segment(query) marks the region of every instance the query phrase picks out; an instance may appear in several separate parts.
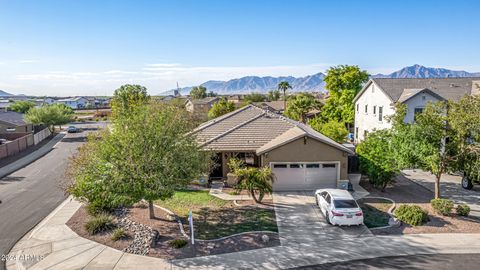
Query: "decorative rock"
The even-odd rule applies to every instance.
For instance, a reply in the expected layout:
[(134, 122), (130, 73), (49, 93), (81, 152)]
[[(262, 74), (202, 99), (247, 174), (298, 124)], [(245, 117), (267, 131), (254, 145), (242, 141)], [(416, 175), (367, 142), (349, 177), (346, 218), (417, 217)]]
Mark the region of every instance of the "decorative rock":
[(261, 238), (263, 242), (263, 243), (267, 243), (269, 240), (269, 236), (265, 234), (261, 236)]
[(154, 247), (159, 234), (158, 231), (154, 230), (150, 227), (133, 221), (127, 218), (128, 209), (124, 208), (116, 209), (114, 213), (117, 218), (117, 226), (129, 231), (133, 232), (134, 235), (132, 243), (127, 247), (123, 251), (134, 254), (145, 255), (149, 252), (150, 247)]

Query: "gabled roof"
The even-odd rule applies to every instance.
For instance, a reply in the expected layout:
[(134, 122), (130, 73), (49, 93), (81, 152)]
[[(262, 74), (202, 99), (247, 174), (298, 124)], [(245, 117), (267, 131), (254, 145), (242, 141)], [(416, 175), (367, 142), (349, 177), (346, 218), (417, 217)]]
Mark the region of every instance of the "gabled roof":
[(322, 142), (345, 152), (352, 153), (352, 151), (342, 145), (319, 133), (308, 126), (280, 115), (261, 108), (254, 105), (249, 105), (233, 112), (207, 122), (197, 128), (193, 132), (196, 136), (198, 141), (203, 148), (216, 151), (254, 151), (258, 154), (261, 154), (302, 137), (309, 137)]
[(373, 83), (377, 86), (390, 98), (392, 102), (400, 102), (400, 99), (407, 89), (427, 89), (438, 96), (445, 100), (457, 100), (463, 97), (463, 96), (472, 94), (473, 88), (473, 81), (480, 80), (478, 77), (466, 77), (462, 78), (371, 78), (363, 88), (357, 95), (354, 100), (354, 102), (362, 95), (369, 86)]
[(23, 117), (23, 114), (17, 112), (11, 111), (0, 111), (0, 121), (6, 123), (17, 126), (22, 126), (27, 124)]
[(404, 90), (401, 95), (397, 102), (402, 103), (406, 102), (407, 101), (412, 98), (421, 93), (427, 93), (436, 98), (439, 100), (445, 100), (443, 97), (432, 91), (429, 89), (425, 88), (423, 89), (404, 89)]
[(220, 99), (217, 97), (205, 97), (207, 98), (199, 99), (190, 99), (188, 100), (194, 104), (209, 104), (218, 100)]

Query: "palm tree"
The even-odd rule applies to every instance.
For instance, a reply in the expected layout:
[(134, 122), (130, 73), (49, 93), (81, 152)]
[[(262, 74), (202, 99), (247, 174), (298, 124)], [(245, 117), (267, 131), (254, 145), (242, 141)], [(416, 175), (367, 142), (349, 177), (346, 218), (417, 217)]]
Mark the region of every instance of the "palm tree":
[(286, 93), (287, 90), (292, 88), (290, 84), (286, 81), (283, 81), (278, 84), (278, 90), (279, 90), (283, 91), (284, 101), (284, 110), (286, 111), (287, 104)]
[[(238, 183), (235, 187), (236, 191), (247, 190), (257, 204), (261, 202), (266, 194), (271, 194), (273, 190), (272, 188), (272, 184), (275, 178), (275, 177), (272, 171), (269, 167), (257, 168), (251, 167), (249, 168), (245, 168), (237, 169), (235, 172), (238, 178)], [(257, 196), (257, 192), (258, 194), (258, 199)]]
[(313, 95), (306, 93), (301, 93), (292, 98), (291, 98), (289, 102), (289, 106), (287, 110), (285, 110), (285, 115), (290, 118), (297, 120), (303, 123), (306, 123), (306, 117), (309, 112), (315, 109), (320, 109), (320, 103)]

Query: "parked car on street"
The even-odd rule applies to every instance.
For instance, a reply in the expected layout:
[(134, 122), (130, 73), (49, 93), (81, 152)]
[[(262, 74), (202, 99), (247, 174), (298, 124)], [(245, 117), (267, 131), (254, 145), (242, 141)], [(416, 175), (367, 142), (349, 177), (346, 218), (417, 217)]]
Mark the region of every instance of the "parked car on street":
[(74, 126), (70, 126), (67, 128), (67, 132), (70, 133), (74, 133), (78, 132), (78, 128), (77, 128)]
[(363, 212), (351, 194), (347, 190), (335, 189), (320, 189), (315, 191), (315, 196), (317, 205), (319, 206), (327, 221), (329, 223), (333, 225), (363, 225)]

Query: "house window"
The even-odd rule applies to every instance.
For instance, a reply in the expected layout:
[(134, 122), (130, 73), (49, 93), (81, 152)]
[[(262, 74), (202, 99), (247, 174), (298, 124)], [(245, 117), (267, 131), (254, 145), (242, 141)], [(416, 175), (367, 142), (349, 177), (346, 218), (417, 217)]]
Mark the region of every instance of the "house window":
[(383, 121), (383, 106), (380, 106), (378, 109), (378, 117), (379, 117), (378, 119), (380, 122)]
[(299, 164), (290, 164), (290, 168), (300, 168), (303, 167)]
[(359, 128), (357, 126), (355, 129), (355, 138), (358, 139)]
[(359, 104), (357, 103), (356, 107), (356, 111), (359, 112)]
[(319, 168), (319, 164), (306, 164), (306, 168)]
[(287, 168), (287, 165), (285, 164), (274, 164), (273, 167), (276, 168)]
[(365, 113), (368, 113), (368, 105), (365, 105)]
[(322, 164), (322, 168), (335, 168), (336, 166), (336, 164)]
[(424, 108), (415, 108), (414, 111), (414, 121), (416, 121), (417, 117), (417, 115), (423, 113)]
[(376, 112), (376, 106), (373, 106), (373, 113), (375, 116)]
[(422, 95), (422, 101), (425, 101), (426, 100), (426, 96), (424, 95)]

